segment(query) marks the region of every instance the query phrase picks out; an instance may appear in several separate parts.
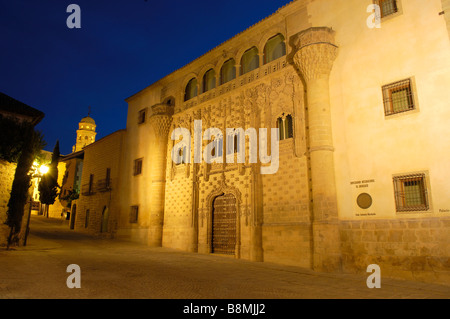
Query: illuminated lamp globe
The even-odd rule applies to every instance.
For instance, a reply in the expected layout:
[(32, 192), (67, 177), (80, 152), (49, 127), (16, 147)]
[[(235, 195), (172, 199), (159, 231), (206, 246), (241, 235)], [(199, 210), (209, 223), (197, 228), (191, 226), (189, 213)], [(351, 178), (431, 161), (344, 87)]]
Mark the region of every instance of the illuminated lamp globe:
[(40, 173), (44, 175), (44, 174), (48, 173), (49, 169), (50, 168), (46, 165), (41, 165), (39, 169)]

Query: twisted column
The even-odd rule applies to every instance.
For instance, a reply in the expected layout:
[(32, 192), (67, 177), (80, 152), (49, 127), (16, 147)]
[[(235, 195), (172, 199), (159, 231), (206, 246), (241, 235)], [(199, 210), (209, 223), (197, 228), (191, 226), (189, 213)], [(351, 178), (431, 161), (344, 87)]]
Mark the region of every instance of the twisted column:
[(301, 74), (306, 84), (307, 94), (307, 105), (309, 148), (311, 175), (313, 222), (313, 267), (318, 270), (325, 271), (332, 271), (340, 269), (340, 247), (338, 223), (337, 197), (336, 192), (332, 132), (329, 90), (329, 77), (338, 49), (334, 42), (334, 31), (325, 27), (311, 28), (301, 32), (296, 36), (295, 41), (297, 51), (294, 56), (294, 62)]

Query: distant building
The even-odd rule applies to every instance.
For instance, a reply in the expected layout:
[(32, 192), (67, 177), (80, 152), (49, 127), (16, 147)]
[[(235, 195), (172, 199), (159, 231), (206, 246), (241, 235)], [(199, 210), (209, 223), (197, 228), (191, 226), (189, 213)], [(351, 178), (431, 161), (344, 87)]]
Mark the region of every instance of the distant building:
[(71, 228), (88, 232), (94, 234), (101, 234), (107, 237), (112, 237), (116, 232), (120, 209), (120, 200), (124, 191), (120, 179), (123, 155), (125, 130), (119, 130), (89, 145), (84, 147), (84, 161), (81, 182), (81, 189), (80, 198), (73, 204), (72, 209)]
[(50, 209), (49, 217), (69, 219), (73, 220), (74, 216), (71, 218), (72, 202), (77, 199), (81, 192), (81, 181), (84, 158), (84, 148), (94, 142), (97, 134), (96, 129), (96, 124), (94, 119), (88, 115), (80, 120), (76, 134), (75, 144), (72, 149), (74, 151), (70, 154), (61, 156), (58, 168), (59, 173), (58, 177), (60, 186), (61, 186), (59, 198)]

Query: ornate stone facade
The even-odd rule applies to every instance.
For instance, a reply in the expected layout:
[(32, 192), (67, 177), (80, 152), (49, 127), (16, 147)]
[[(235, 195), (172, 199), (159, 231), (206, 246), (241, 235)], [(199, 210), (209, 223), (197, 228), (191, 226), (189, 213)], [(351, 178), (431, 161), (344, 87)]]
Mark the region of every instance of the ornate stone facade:
[[(402, 11), (389, 19), (382, 19), (382, 30), (372, 29), (366, 24), (368, 4), (360, 1), (298, 0), (280, 9), (276, 13), (128, 99), (129, 113), (125, 138), (121, 182), (120, 212), (117, 236), (155, 245), (207, 254), (221, 252), (243, 259), (283, 263), (324, 271), (364, 271), (370, 263), (380, 263), (390, 276), (450, 283), (448, 235), (450, 204), (444, 190), (450, 173), (442, 158), (434, 155), (433, 148), (445, 149), (443, 142), (428, 139), (431, 135), (447, 136), (450, 132), (443, 119), (450, 118), (444, 90), (433, 89), (426, 83), (450, 83), (450, 46), (447, 29), (438, 13), (429, 7), (425, 11), (418, 1), (402, 1)], [(423, 170), (430, 204), (421, 211), (404, 212), (398, 209), (399, 194), (392, 187), (395, 176), (413, 174)], [(389, 117), (384, 114), (382, 86), (408, 77), (415, 78), (412, 95), (421, 105), (410, 112)], [(228, 147), (227, 127), (245, 134), (245, 162), (238, 162), (240, 152)], [(192, 137), (177, 154), (184, 160), (178, 164), (172, 160), (172, 152), (181, 140), (172, 140), (172, 131), (184, 128)], [(420, 15), (429, 22), (435, 36), (430, 40), (429, 33), (416, 27), (407, 31), (405, 19)], [(276, 144), (279, 153), (277, 170), (272, 174), (262, 174), (273, 162), (260, 160), (273, 156)], [(254, 51), (253, 68), (242, 67), (244, 53)], [(277, 128), (278, 137), (275, 141), (270, 135), (259, 140), (263, 129)], [(357, 199), (363, 193), (371, 199), (371, 205), (362, 207)], [(197, 156), (209, 153), (216, 161), (195, 160)], [(251, 141), (259, 141), (256, 153), (250, 148)], [(223, 74), (225, 66), (234, 65), (231, 73)], [(208, 128), (216, 128), (211, 137), (206, 134)], [(402, 39), (414, 39), (414, 48), (407, 41)], [(268, 52), (278, 38), (276, 49)], [(348, 12), (344, 18), (335, 12)], [(400, 41), (394, 34), (403, 33)], [(433, 0), (437, 8), (442, 1)], [(425, 149), (430, 156), (421, 157)], [(201, 132), (196, 126), (201, 119)], [(430, 46), (439, 50), (430, 52)], [(136, 174), (136, 162), (140, 173)]]

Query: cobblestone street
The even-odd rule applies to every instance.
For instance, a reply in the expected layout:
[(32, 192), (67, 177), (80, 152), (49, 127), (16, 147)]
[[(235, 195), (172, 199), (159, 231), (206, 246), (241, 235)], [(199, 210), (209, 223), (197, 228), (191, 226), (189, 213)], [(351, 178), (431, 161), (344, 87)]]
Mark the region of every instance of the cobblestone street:
[[(183, 299), (187, 300), (202, 299), (351, 299), (431, 298), (448, 299), (450, 295), (450, 287), (408, 281), (394, 280), (381, 277), (381, 289), (369, 289), (366, 285), (367, 275), (331, 274), (318, 273), (302, 268), (265, 263), (258, 263), (221, 256), (190, 253), (163, 248), (153, 248), (125, 241), (94, 238), (68, 230), (67, 224), (61, 221), (34, 216), (31, 222), (31, 232), (27, 246), (8, 251), (3, 247), (0, 251), (0, 298), (46, 299), (50, 298), (67, 299), (108, 299), (112, 298), (127, 299)], [(66, 267), (71, 264), (79, 265), (81, 272), (81, 288), (68, 289), (66, 283), (69, 274)]]

